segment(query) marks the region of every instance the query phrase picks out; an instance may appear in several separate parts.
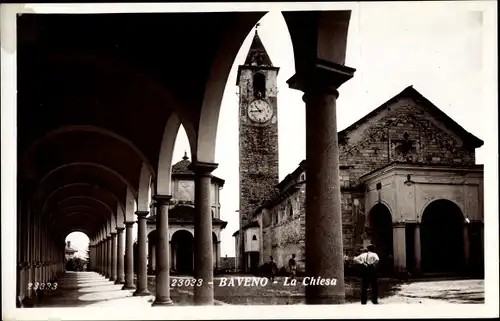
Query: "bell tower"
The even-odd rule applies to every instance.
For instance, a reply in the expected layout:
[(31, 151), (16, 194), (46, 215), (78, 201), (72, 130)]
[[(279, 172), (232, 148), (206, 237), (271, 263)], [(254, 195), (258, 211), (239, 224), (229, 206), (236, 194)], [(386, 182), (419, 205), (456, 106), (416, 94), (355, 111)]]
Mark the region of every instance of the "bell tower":
[(240, 268), (247, 267), (245, 258), (243, 230), (245, 225), (251, 221), (252, 215), (256, 209), (266, 201), (274, 198), (277, 194), (275, 187), (279, 182), (278, 141), (277, 84), (278, 67), (274, 67), (263, 45), (256, 29), (252, 43), (244, 64), (239, 66), (236, 85), (239, 86), (239, 172), (240, 194), (239, 216), (240, 220), (239, 241), (240, 246), (237, 255), (239, 259)]

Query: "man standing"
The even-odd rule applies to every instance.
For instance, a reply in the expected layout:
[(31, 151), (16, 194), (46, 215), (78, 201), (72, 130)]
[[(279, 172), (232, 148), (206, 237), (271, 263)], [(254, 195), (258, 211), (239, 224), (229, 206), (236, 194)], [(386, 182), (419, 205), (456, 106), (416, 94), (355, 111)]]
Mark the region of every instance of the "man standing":
[(291, 279), (295, 279), (296, 271), (296, 267), (295, 254), (292, 254), (292, 258), (290, 259), (288, 264), (289, 264), (290, 271), (291, 275)]
[(367, 246), (367, 251), (356, 257), (354, 259), (355, 262), (362, 265), (361, 271), (362, 275), (361, 304), (367, 304), (367, 290), (370, 285), (372, 290), (371, 300), (373, 304), (378, 304), (378, 288), (376, 270), (376, 266), (379, 261), (379, 257), (375, 252), (375, 246), (371, 244)]
[(270, 256), (269, 268), (270, 270), (270, 278), (269, 278), (271, 282), (273, 282), (276, 274), (277, 268), (277, 266), (275, 262), (274, 261), (272, 256)]

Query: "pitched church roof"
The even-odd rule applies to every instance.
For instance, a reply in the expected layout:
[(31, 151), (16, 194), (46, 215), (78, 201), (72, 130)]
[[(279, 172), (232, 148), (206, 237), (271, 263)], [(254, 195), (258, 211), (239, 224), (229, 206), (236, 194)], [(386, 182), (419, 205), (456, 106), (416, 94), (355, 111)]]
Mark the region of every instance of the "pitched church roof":
[[(191, 163), (188, 156), (186, 151), (184, 156), (183, 156), (182, 160), (178, 162), (172, 166), (172, 177), (191, 177), (194, 179), (195, 174), (191, 169), (190, 171), (189, 166)], [(216, 181), (217, 182), (222, 186), (223, 186), (225, 181), (222, 179), (212, 175), (212, 181)]]
[(257, 66), (274, 67), (267, 52), (258, 34), (257, 28), (256, 28), (253, 40), (248, 53), (245, 61), (245, 65), (252, 66)]
[(338, 133), (339, 137), (339, 140), (343, 138), (349, 132), (355, 129), (379, 113), (386, 109), (391, 107), (394, 103), (403, 98), (410, 98), (432, 115), (435, 119), (439, 121), (462, 138), (470, 147), (477, 148), (481, 147), (484, 143), (483, 141), (471, 133), (467, 131), (450, 117), (431, 102), (414, 88), (411, 84), (401, 92), (390, 99), (357, 121)]

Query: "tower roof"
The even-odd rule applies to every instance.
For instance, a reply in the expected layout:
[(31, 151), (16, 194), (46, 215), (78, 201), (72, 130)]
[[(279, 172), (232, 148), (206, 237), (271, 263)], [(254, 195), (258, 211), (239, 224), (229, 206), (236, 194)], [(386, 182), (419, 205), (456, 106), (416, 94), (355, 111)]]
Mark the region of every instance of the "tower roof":
[(258, 34), (257, 28), (256, 28), (254, 37), (248, 53), (245, 61), (245, 65), (252, 66), (260, 66), (273, 67), (272, 63)]

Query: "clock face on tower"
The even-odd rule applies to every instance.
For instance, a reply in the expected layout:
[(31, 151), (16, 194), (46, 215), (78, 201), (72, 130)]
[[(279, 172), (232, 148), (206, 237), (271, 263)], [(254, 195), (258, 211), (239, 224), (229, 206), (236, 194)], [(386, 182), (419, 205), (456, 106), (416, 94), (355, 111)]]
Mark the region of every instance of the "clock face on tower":
[(271, 118), (273, 114), (273, 110), (271, 106), (266, 102), (262, 100), (253, 100), (248, 107), (248, 117), (254, 122), (262, 124), (268, 122)]

